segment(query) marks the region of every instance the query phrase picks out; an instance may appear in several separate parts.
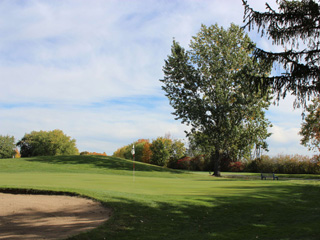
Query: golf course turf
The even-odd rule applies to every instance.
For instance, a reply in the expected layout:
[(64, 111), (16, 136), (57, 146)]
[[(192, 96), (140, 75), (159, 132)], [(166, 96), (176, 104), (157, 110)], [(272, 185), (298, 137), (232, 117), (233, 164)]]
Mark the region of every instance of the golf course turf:
[(320, 238), (320, 180), (292, 180), (279, 176), (279, 181), (261, 181), (258, 174), (255, 178), (215, 178), (206, 173), (199, 174), (173, 170), (136, 162), (136, 170), (133, 174), (131, 161), (112, 157), (94, 156), (58, 156), (15, 159), (0, 159), (0, 189), (27, 189), (31, 192), (44, 191), (55, 191), (86, 196), (100, 201), (106, 206), (112, 209), (113, 214), (109, 221), (94, 230), (75, 236), (69, 239), (135, 239), (194, 239), (198, 240), (217, 239), (235, 239), (247, 240), (254, 239), (291, 240), (296, 239), (315, 240)]

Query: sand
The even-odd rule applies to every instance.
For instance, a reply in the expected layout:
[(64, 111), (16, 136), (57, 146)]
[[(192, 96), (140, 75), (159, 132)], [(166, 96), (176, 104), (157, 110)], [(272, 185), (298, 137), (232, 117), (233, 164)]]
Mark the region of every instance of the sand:
[(0, 193), (0, 239), (13, 240), (30, 239), (63, 239), (95, 228), (107, 221), (111, 215), (111, 210), (103, 207), (100, 203), (85, 198), (64, 196), (48, 195), (26, 195), (8, 194)]

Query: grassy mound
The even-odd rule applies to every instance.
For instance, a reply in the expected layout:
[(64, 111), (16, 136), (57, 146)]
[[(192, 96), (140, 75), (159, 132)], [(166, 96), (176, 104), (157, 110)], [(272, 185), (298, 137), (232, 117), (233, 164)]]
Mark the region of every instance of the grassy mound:
[(60, 172), (93, 173), (102, 173), (122, 175), (131, 175), (133, 170), (133, 163), (135, 166), (135, 171), (143, 174), (144, 175), (153, 175), (158, 173), (162, 173), (161, 175), (168, 173), (181, 173), (183, 171), (175, 170), (139, 162), (134, 162), (126, 159), (104, 156), (82, 155), (77, 155), (75, 156), (48, 156), (27, 158), (11, 159), (0, 159), (0, 172), (24, 172), (28, 171), (41, 172)]
[(113, 209), (114, 215), (107, 223), (95, 230), (76, 236), (71, 239), (186, 239), (206, 240), (211, 239), (284, 239), (318, 239), (320, 232), (320, 210), (319, 206), (320, 196), (320, 181), (295, 180), (277, 181), (263, 181), (256, 179), (218, 178), (211, 177), (207, 174), (195, 174), (172, 170), (136, 162), (136, 170), (134, 176), (132, 170), (132, 161), (109, 157), (95, 156), (60, 156), (58, 157), (42, 157), (22, 159), (8, 159), (0, 160), (0, 188), (16, 188), (52, 191), (69, 192), (86, 196), (97, 199)]

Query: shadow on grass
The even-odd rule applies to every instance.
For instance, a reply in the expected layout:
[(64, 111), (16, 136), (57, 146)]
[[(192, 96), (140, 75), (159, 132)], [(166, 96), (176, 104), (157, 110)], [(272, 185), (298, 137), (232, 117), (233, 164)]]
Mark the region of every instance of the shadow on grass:
[(160, 239), (173, 240), (181, 239), (186, 240), (255, 240), (259, 239), (270, 240), (318, 240), (320, 235), (320, 212), (319, 203), (320, 199), (319, 186), (314, 185), (295, 186), (254, 187), (254, 191), (250, 194), (226, 197), (217, 197), (213, 195), (208, 198), (199, 197), (190, 201), (171, 202), (158, 202), (152, 204), (145, 204), (141, 202), (120, 198), (107, 203), (114, 209), (114, 217), (103, 226), (91, 232), (71, 238), (73, 240), (96, 239), (110, 239), (117, 240), (130, 239), (156, 240)]
[[(41, 157), (25, 158), (26, 161), (33, 162), (43, 162), (53, 164), (75, 164), (79, 165), (84, 164), (89, 164), (94, 166), (98, 168), (118, 170), (123, 170), (132, 171), (133, 167), (133, 161), (114, 157), (109, 157), (89, 155), (78, 155), (74, 156), (45, 156)], [(163, 172), (180, 173), (184, 173), (183, 171), (175, 170), (170, 169), (158, 166), (147, 164), (139, 162), (134, 162), (136, 171), (150, 171)]]

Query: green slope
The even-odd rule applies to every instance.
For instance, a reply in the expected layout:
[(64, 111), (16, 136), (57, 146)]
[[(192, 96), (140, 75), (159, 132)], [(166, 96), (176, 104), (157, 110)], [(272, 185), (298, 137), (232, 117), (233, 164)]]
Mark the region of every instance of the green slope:
[(78, 156), (52, 156), (38, 157), (14, 159), (0, 159), (0, 172), (53, 172), (98, 173), (124, 175), (131, 175), (133, 170), (133, 165), (135, 165), (135, 172), (138, 172), (143, 175), (154, 175), (161, 172), (161, 176), (168, 174), (177, 173), (183, 173), (179, 171), (161, 167), (143, 163), (124, 159), (112, 157), (85, 155), (87, 156), (76, 155)]

